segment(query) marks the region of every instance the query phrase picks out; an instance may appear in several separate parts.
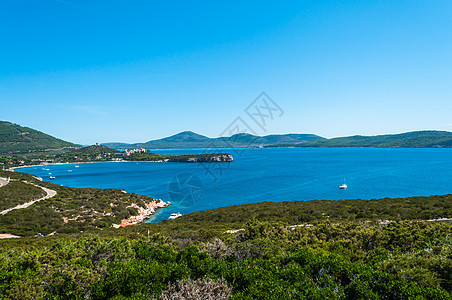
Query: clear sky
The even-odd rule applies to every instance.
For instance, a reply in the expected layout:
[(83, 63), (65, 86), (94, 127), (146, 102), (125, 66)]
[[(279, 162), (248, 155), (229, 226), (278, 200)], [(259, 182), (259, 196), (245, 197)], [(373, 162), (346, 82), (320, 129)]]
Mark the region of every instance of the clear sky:
[(427, 129), (452, 130), (452, 4), (451, 0), (350, 1), (162, 1), (0, 0), (0, 119), (31, 127), (75, 143), (88, 144), (96, 142), (143, 142), (188, 130), (213, 137), (217, 136), (238, 116), (244, 116), (244, 109), (264, 90), (284, 111), (284, 115), (268, 123), (267, 133), (313, 133), (328, 137), (361, 134), (369, 135)]

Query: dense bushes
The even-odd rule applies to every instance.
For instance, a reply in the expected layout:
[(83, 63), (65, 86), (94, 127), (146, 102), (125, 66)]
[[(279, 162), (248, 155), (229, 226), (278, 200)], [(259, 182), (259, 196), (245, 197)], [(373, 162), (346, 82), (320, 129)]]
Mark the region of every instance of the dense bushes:
[(372, 200), (325, 200), (280, 202), (276, 203), (272, 202), (264, 202), (227, 207), (190, 214), (178, 219), (179, 222), (193, 223), (200, 222), (204, 224), (212, 224), (225, 223), (231, 226), (243, 226), (244, 222), (251, 217), (255, 217), (261, 220), (272, 221), (276, 220), (293, 224), (302, 224), (308, 222), (324, 221), (339, 222), (354, 220), (403, 220), (430, 219), (448, 217), (452, 217), (452, 195), (445, 195), (443, 196), (419, 197), (400, 198), (394, 199), (387, 198)]
[(230, 294), (233, 299), (450, 299), (452, 244), (446, 237), (451, 233), (451, 225), (446, 223), (412, 223), (404, 222), (382, 227), (371, 225), (362, 226), (354, 223), (338, 225), (325, 224), (309, 227), (287, 228), (282, 224), (271, 224), (252, 219), (245, 226), (246, 230), (236, 235), (224, 234), (205, 242), (194, 241), (181, 248), (172, 240), (161, 234), (147, 235), (136, 234), (127, 238), (101, 238), (96, 236), (74, 239), (70, 236), (48, 239), (38, 239), (28, 246), (16, 241), (0, 241), (0, 298), (18, 299), (24, 296), (37, 298), (74, 299), (147, 299), (151, 298), (176, 299), (189, 295), (203, 299), (223, 299)]

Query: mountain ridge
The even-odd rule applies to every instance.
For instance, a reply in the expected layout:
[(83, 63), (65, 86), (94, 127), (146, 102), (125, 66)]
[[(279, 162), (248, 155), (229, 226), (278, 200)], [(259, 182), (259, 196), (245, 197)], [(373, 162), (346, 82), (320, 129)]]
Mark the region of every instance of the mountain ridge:
[(191, 131), (184, 131), (171, 136), (142, 143), (103, 143), (101, 144), (115, 149), (134, 148), (149, 148), (153, 149), (164, 148), (218, 148), (241, 147), (255, 147), (268, 145), (276, 143), (288, 143), (293, 144), (316, 140), (320, 140), (325, 138), (312, 134), (275, 134), (263, 136), (257, 136), (246, 133), (241, 133), (226, 137), (211, 138)]
[[(396, 134), (389, 134), (369, 136), (357, 135), (345, 137), (340, 137), (328, 139), (320, 141), (311, 141), (304, 143), (295, 145), (294, 147), (366, 147), (389, 148), (427, 148), (452, 147), (452, 132), (435, 130), (425, 130), (421, 131), (414, 131)], [(287, 145), (273, 145), (276, 146), (283, 147)]]
[[(211, 138), (189, 131), (185, 131), (165, 138), (154, 140), (144, 143), (136, 143), (132, 144), (122, 143), (104, 143), (102, 144), (115, 149), (121, 149), (137, 147), (140, 148), (151, 148), (155, 149), (164, 148), (202, 148), (263, 147), (267, 148), (276, 147), (311, 147), (316, 148), (320, 147), (324, 148), (329, 147), (351, 147), (404, 148), (447, 148), (452, 147), (452, 132), (437, 130), (420, 130), (401, 133), (368, 136), (362, 135), (357, 135), (332, 138), (328, 139), (312, 134), (274, 134), (263, 136), (256, 136), (246, 133), (241, 133), (228, 137)], [(196, 140), (190, 140), (190, 136), (196, 137)], [(179, 137), (184, 139), (178, 140)]]

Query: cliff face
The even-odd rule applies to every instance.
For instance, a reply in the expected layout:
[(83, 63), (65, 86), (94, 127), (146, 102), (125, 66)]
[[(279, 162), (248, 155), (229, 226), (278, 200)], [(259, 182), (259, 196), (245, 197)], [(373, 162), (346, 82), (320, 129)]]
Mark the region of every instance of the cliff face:
[(205, 162), (209, 163), (216, 162), (230, 162), (234, 161), (232, 155), (228, 154), (220, 154), (216, 155), (202, 155), (194, 157), (182, 158), (177, 158), (165, 160), (165, 161), (172, 162)]

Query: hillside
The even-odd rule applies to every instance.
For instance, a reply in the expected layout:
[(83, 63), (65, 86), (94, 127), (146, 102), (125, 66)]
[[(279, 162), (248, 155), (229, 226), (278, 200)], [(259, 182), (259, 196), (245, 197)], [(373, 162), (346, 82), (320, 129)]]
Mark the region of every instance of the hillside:
[(185, 131), (172, 136), (156, 140), (152, 140), (145, 143), (125, 144), (127, 143), (103, 143), (103, 145), (116, 149), (133, 148), (162, 149), (160, 148), (217, 148), (240, 147), (255, 147), (276, 144), (286, 143), (291, 145), (308, 141), (322, 140), (323, 138), (319, 136), (311, 134), (285, 134), (277, 135), (257, 136), (250, 134), (242, 133), (233, 135), (229, 137), (210, 138), (190, 131)]
[[(378, 147), (382, 148), (399, 147), (409, 148), (436, 147), (452, 147), (452, 133), (445, 131), (418, 131), (414, 132), (411, 132), (399, 134), (393, 134), (373, 136), (355, 136), (334, 138), (318, 141), (311, 141), (304, 143), (297, 144), (296, 147)], [(288, 145), (278, 145), (281, 146), (290, 146)]]
[(139, 216), (141, 212), (152, 209), (160, 205), (160, 201), (150, 197), (127, 193), (118, 189), (70, 188), (39, 180), (32, 175), (16, 172), (0, 171), (0, 177), (11, 178), (11, 183), (0, 188), (0, 210), (14, 207), (42, 196), (43, 191), (35, 186), (48, 188), (57, 192), (56, 196), (34, 204), (26, 208), (13, 210), (5, 214), (0, 214), (0, 233), (7, 233), (22, 236), (33, 236), (39, 233), (46, 234), (56, 231), (63, 233), (77, 232), (89, 230), (97, 230), (110, 227), (114, 224), (119, 224), (126, 219)]
[(52, 150), (59, 150), (73, 147), (77, 148), (81, 146), (50, 136), (49, 135), (33, 129), (8, 122), (0, 121), (0, 154), (22, 154), (42, 152)]

